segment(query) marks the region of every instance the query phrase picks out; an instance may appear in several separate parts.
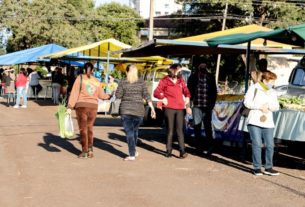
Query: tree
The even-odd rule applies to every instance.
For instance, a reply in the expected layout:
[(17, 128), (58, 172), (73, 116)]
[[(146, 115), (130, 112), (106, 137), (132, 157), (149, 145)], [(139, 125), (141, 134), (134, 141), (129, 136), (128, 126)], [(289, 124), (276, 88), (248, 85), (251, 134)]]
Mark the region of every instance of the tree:
[[(176, 1), (183, 4), (183, 10), (182, 14), (190, 16), (196, 16), (211, 19), (209, 22), (202, 22), (199, 20), (194, 20), (186, 25), (187, 24), (181, 24), (176, 33), (176, 38), (179, 36), (188, 36), (217, 31), (221, 30), (221, 25), (223, 18), (223, 13), (226, 1), (228, 3), (228, 15), (226, 24), (226, 28), (233, 28), (239, 26), (250, 24), (257, 24), (269, 27), (269, 28), (284, 27), (303, 23), (305, 19), (304, 1), (288, 0), (278, 0), (274, 1), (268, 0), (246, 0), (242, 1), (238, 0), (194, 0), (192, 1), (178, 0)], [(240, 57), (223, 55), (222, 58), (220, 70), (220, 75), (219, 79), (224, 81), (228, 78), (229, 81), (234, 80), (242, 81), (244, 73), (245, 67)], [(199, 58), (203, 59), (210, 64), (214, 70), (214, 64), (216, 60), (215, 56), (205, 56)]]
[[(140, 18), (133, 10), (119, 4), (109, 4), (103, 5), (99, 8), (95, 8), (92, 0), (5, 0), (0, 1), (0, 10), (1, 14), (0, 21), (0, 29), (8, 29), (12, 34), (9, 39), (6, 47), (7, 51), (13, 51), (20, 50), (51, 43), (58, 44), (68, 48), (79, 46), (98, 41), (108, 38), (113, 37), (128, 44), (138, 44), (136, 33), (138, 29)], [(136, 20), (125, 19), (127, 20), (113, 19), (113, 18), (136, 18)]]
[(289, 25), (294, 25), (299, 24), (304, 22), (305, 18), (304, 13), (305, 2), (298, 0), (246, 0), (242, 1), (238, 0), (197, 0), (193, 1), (179, 0), (175, 0), (178, 2), (184, 4), (184, 12), (191, 14), (198, 14), (202, 15), (211, 13), (214, 14), (214, 17), (219, 15), (222, 16), (224, 6), (227, 1), (229, 5), (228, 18), (235, 21), (241, 21), (245, 24), (255, 24), (264, 25), (270, 27), (285, 27)]
[(139, 44), (139, 39), (137, 36), (137, 32), (143, 21), (140, 16), (140, 15), (135, 12), (135, 10), (118, 3), (111, 3), (105, 4), (97, 8), (97, 15), (104, 19), (95, 21), (95, 31), (96, 38), (103, 39), (112, 37), (121, 41), (127, 44), (134, 45)]

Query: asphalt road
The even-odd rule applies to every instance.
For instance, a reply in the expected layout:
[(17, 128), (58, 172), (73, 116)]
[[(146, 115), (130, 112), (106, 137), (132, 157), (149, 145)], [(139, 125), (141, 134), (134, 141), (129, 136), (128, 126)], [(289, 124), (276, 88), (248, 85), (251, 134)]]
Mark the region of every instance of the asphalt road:
[[(193, 207), (214, 206), (266, 206), (270, 207), (305, 206), (305, 158), (282, 153), (278, 156), (275, 168), (281, 172), (280, 176), (273, 177), (267, 176), (254, 177), (251, 173), (251, 163), (243, 163), (238, 160), (238, 150), (231, 148), (222, 148), (210, 158), (194, 155), (192, 147), (188, 146), (189, 158), (182, 160), (175, 157), (169, 159), (163, 156), (165, 135), (161, 128), (153, 127), (141, 128), (140, 133), (139, 158), (133, 162), (122, 161), (127, 152), (127, 145), (119, 120), (99, 114), (94, 129), (95, 142), (94, 147), (95, 158), (83, 160), (76, 157), (80, 152), (80, 145), (77, 139), (67, 140), (59, 138), (57, 124), (55, 117), (56, 107), (44, 101), (34, 102), (30, 100), (28, 109), (15, 109), (5, 106), (3, 100), (0, 101), (0, 207), (85, 207), (93, 207), (97, 206), (110, 207), (167, 207), (171, 206), (180, 207), (189, 206)], [(178, 155), (178, 151), (173, 152)]]

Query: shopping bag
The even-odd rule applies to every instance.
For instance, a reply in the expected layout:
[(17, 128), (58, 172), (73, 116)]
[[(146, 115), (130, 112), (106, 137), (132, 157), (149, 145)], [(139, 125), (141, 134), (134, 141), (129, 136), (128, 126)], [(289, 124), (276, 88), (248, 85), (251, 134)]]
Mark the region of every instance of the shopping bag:
[(121, 99), (116, 99), (112, 101), (110, 107), (110, 114), (113, 116), (118, 116), (120, 115), (119, 110), (120, 112), (119, 108), (120, 110)]
[(57, 119), (58, 123), (59, 131), (59, 136), (62, 138), (72, 138), (74, 135), (74, 130), (73, 123), (71, 115), (66, 113), (66, 108), (64, 104), (62, 103), (63, 104), (59, 104), (57, 111), (55, 115)]
[(64, 104), (59, 104), (59, 107), (58, 105), (57, 111), (55, 115), (57, 119), (58, 123), (59, 131), (59, 135), (61, 138), (65, 138), (64, 132), (65, 128), (65, 122), (66, 108)]
[(73, 121), (71, 115), (72, 114), (67, 114), (65, 115), (64, 126), (64, 137), (67, 138), (72, 138), (74, 136), (74, 132)]

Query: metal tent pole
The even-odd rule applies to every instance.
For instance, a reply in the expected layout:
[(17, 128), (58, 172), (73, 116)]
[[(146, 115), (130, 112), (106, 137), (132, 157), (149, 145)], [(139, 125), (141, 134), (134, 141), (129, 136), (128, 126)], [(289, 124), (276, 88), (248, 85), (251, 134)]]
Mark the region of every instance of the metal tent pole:
[(247, 45), (246, 56), (246, 64), (245, 79), (245, 93), (247, 92), (249, 83), (249, 79), (250, 67), (250, 53), (251, 45), (251, 41), (249, 41)]
[(105, 75), (106, 89), (106, 94), (108, 91), (108, 81), (109, 71), (109, 67), (110, 53), (110, 42), (108, 42), (108, 46), (107, 59), (107, 69)]

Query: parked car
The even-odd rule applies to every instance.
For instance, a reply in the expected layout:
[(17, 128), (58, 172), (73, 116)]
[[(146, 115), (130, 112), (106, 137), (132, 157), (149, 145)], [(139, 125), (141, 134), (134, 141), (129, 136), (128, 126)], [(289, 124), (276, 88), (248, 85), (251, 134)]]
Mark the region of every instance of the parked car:
[(293, 69), (290, 75), (288, 88), (287, 89), (287, 95), (290, 96), (304, 96), (305, 94), (305, 55), (299, 62), (297, 66)]
[(287, 94), (288, 86), (289, 85), (282, 85), (274, 87), (275, 92), (276, 90), (277, 96), (282, 96)]
[[(155, 108), (156, 108), (157, 102), (159, 101), (157, 98), (153, 97), (153, 93), (155, 89), (156, 89), (158, 85), (160, 80), (164, 78), (168, 73), (168, 70), (169, 66), (167, 65), (161, 65), (163, 66), (158, 66), (151, 69), (143, 73), (143, 78), (147, 85), (148, 90), (151, 95), (153, 104), (154, 104)], [(150, 111), (149, 107), (146, 107), (146, 110), (144, 118), (144, 124), (154, 124), (161, 125), (163, 121), (163, 112), (160, 110), (156, 109), (157, 117), (157, 119), (156, 120), (152, 120), (149, 115)], [(183, 79), (184, 79), (187, 84), (188, 79), (191, 74), (191, 70), (185, 67), (183, 67), (181, 71)]]

